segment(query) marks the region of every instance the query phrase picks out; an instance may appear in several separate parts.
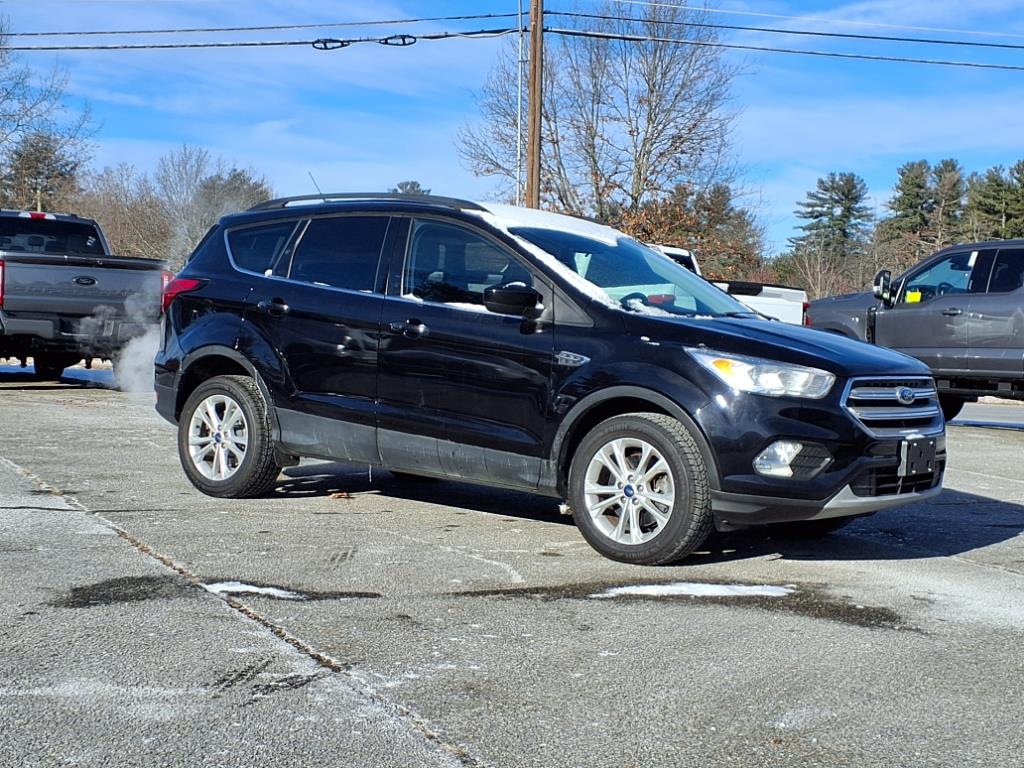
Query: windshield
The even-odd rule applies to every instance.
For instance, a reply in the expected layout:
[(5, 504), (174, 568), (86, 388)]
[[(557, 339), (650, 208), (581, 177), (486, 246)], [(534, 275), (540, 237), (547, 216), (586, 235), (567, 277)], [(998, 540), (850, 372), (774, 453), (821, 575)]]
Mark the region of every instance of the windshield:
[(624, 309), (641, 313), (696, 316), (757, 315), (753, 311), (714, 286), (663, 255), (625, 236), (620, 237), (614, 245), (581, 235), (551, 229), (520, 227), (508, 230), (513, 234), (523, 238), (556, 258), (559, 262), (602, 291)]
[(104, 249), (95, 226), (78, 222), (49, 219), (36, 219), (0, 216), (0, 251), (64, 254), (104, 255)]

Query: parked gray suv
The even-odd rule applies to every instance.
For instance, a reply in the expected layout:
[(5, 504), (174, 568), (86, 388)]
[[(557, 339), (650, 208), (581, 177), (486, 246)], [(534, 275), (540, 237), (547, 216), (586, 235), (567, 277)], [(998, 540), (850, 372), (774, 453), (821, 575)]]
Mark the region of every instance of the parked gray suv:
[(896, 349), (924, 361), (934, 373), (944, 414), (948, 421), (959, 413), (964, 403), (985, 395), (1024, 400), (1024, 239), (955, 245), (938, 252), (894, 280), (885, 269), (876, 276), (873, 292), (826, 298), (811, 302), (806, 321), (814, 327)]

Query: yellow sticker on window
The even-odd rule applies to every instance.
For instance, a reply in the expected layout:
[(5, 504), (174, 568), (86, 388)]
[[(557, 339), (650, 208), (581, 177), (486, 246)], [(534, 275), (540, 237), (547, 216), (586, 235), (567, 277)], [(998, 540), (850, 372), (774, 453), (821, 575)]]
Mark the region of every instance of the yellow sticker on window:
[(908, 290), (906, 293), (906, 303), (921, 303), (922, 294), (920, 290)]

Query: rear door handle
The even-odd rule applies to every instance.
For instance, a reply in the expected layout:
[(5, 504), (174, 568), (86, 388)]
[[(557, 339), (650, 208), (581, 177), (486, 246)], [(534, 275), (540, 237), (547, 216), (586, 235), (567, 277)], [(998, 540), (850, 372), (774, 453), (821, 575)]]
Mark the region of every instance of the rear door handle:
[(941, 311), (942, 316), (950, 316), (948, 317), (958, 316), (963, 314), (963, 310), (959, 308), (949, 308)]
[(401, 334), (410, 338), (426, 336), (428, 333), (428, 327), (417, 319), (410, 319), (405, 321), (394, 321), (389, 324), (389, 327), (392, 332)]
[(290, 309), (289, 305), (279, 298), (260, 301), (257, 305), (258, 309), (275, 317), (279, 317), (288, 313)]

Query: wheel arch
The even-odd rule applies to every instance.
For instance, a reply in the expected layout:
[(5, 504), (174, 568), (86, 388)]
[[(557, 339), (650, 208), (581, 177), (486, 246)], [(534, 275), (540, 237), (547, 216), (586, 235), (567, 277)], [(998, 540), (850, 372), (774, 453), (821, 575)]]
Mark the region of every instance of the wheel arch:
[(222, 345), (208, 345), (192, 352), (184, 358), (177, 388), (175, 407), (175, 419), (180, 418), (181, 412), (188, 398), (201, 383), (216, 376), (225, 375), (246, 375), (254, 380), (264, 400), (271, 417), (271, 424), (276, 439), (278, 433), (276, 411), (269, 391), (262, 377), (252, 363), (244, 356), (236, 350)]
[(588, 432), (598, 424), (612, 417), (636, 412), (653, 412), (671, 416), (683, 424), (694, 439), (707, 468), (709, 483), (714, 490), (720, 490), (719, 476), (716, 460), (707, 437), (689, 412), (670, 398), (656, 391), (638, 386), (621, 385), (613, 387), (591, 394), (579, 401), (563, 420), (554, 439), (551, 454), (556, 475), (554, 479), (559, 494), (565, 496), (567, 489), (569, 469), (575, 450)]

